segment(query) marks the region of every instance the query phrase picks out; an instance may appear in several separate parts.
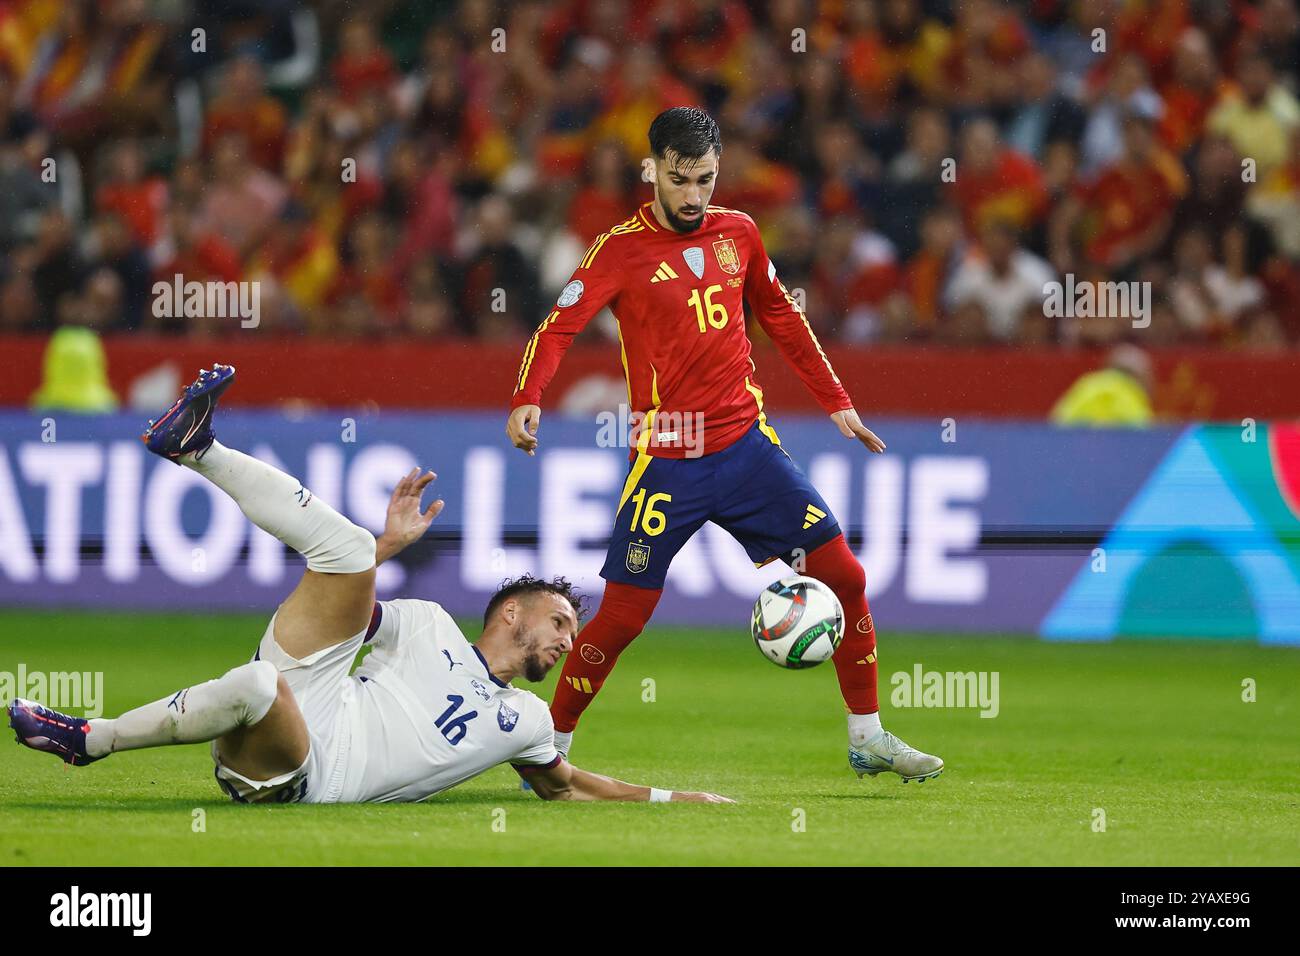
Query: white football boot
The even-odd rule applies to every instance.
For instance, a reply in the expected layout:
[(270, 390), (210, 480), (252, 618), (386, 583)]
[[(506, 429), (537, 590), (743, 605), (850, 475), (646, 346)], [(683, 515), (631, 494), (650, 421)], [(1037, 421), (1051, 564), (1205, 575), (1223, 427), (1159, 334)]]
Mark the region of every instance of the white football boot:
[(893, 772), (902, 777), (904, 783), (914, 780), (920, 782), (935, 778), (941, 774), (944, 767), (943, 759), (918, 751), (883, 729), (860, 748), (849, 746), (849, 764), (861, 779), (864, 775), (874, 777), (881, 772)]

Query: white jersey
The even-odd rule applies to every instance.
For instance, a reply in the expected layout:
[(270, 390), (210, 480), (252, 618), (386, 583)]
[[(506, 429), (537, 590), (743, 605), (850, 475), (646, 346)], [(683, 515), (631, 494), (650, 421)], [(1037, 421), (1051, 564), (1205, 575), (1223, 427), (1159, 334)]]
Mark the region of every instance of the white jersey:
[(480, 653), (463, 635), (449, 614), (438, 603), (406, 599), (379, 602), (379, 626), (368, 643), (374, 648), (350, 679), (341, 716), (349, 732), (339, 802), (419, 801), (454, 786), (506, 761), (521, 766), (553, 765), (560, 759), (553, 742), (553, 724), (546, 704), (534, 694), (494, 678)]

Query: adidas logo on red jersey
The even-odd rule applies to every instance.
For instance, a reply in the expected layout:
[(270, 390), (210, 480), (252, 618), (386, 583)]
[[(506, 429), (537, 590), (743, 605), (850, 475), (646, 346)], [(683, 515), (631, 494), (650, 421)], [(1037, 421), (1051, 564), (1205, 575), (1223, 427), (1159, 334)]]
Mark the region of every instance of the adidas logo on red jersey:
[(665, 262), (661, 262), (650, 282), (653, 283), (679, 278), (678, 274)]

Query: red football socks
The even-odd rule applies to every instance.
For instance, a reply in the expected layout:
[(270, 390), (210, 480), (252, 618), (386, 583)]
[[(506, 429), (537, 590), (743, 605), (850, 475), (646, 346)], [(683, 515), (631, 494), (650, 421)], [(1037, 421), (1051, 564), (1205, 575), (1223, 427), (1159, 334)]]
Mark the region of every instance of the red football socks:
[(845, 613), (845, 635), (833, 658), (842, 694), (849, 712), (855, 714), (871, 714), (879, 711), (877, 683), (878, 679), (875, 631), (865, 592), (865, 573), (841, 534), (808, 554), (803, 573), (820, 580), (831, 588), (839, 599)]
[(556, 730), (562, 733), (574, 730), (583, 712), (592, 701), (616, 663), (618, 656), (642, 631), (651, 617), (662, 591), (608, 581), (598, 612), (579, 632), (574, 649), (567, 657), (550, 709)]
[[(572, 732), (613, 668), (619, 655), (645, 628), (663, 591), (610, 582), (606, 585), (599, 611), (579, 633), (573, 652), (568, 655), (550, 708), (557, 732)], [(837, 596), (845, 612), (845, 635), (833, 659), (845, 704), (851, 714), (869, 714), (879, 712), (875, 631), (865, 591), (865, 574), (842, 534), (806, 555), (804, 573), (827, 584)]]

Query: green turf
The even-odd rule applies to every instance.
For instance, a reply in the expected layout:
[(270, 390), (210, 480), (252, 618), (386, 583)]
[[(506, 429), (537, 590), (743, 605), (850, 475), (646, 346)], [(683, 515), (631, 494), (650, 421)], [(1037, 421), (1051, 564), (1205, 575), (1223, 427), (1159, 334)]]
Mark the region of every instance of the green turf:
[[(903, 785), (895, 776), (859, 781), (846, 767), (842, 713), (831, 666), (789, 673), (762, 661), (743, 634), (657, 629), (630, 647), (579, 730), (574, 762), (635, 782), (673, 788), (717, 790), (741, 801), (735, 806), (546, 804), (520, 791), (514, 773), (500, 768), (421, 805), (235, 807), (216, 788), (205, 746), (190, 746), (124, 754), (79, 770), (11, 744), (0, 747), (0, 864), (837, 864), (842, 865), (979, 864), (1300, 864), (1300, 652), (1241, 644), (1167, 641), (1061, 646), (1032, 640), (882, 635), (882, 684), (919, 661), (929, 670), (999, 672), (1000, 714), (987, 720), (974, 709), (884, 709), (886, 724), (910, 742), (945, 756), (948, 770), (936, 782)], [(262, 618), (0, 612), (0, 670), (103, 670), (108, 714), (222, 672), (246, 659), (264, 625)], [(1258, 701), (1242, 702), (1242, 679), (1256, 680)], [(655, 681), (655, 702), (642, 702), (645, 678)], [(1106, 832), (1093, 832), (1095, 810), (1105, 811)], [(193, 832), (196, 809), (206, 813), (206, 832)], [(796, 810), (802, 810), (807, 828), (795, 833)]]

